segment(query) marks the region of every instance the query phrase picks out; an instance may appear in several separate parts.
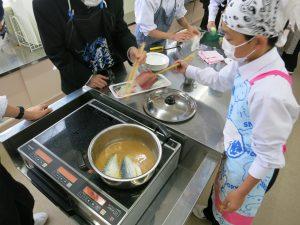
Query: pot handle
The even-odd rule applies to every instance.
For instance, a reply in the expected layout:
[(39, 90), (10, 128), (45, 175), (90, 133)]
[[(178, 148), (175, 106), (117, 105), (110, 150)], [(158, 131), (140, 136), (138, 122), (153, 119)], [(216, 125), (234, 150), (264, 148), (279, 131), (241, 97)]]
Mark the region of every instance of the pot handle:
[(171, 137), (171, 135), (165, 126), (160, 124), (154, 123), (154, 134), (155, 132), (157, 136), (159, 131), (162, 135), (163, 133), (163, 144), (165, 144)]

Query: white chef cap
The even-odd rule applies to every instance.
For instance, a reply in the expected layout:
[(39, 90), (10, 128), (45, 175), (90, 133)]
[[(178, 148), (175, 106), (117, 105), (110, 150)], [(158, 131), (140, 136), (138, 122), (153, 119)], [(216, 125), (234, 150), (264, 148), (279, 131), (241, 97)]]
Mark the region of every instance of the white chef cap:
[(274, 37), (279, 36), (282, 32), (287, 21), (289, 20), (291, 25), (295, 26), (296, 23), (300, 28), (300, 19), (299, 15), (300, 9), (300, 0), (232, 0), (228, 5), (223, 16), (224, 22), (232, 29), (240, 33), (253, 36), (258, 35), (263, 35), (267, 37)]

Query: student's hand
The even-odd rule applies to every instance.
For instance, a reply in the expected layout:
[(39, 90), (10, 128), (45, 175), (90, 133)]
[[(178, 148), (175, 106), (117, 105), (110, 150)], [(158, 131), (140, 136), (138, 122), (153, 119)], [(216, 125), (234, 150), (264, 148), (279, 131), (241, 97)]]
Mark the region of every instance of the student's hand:
[(146, 51), (143, 51), (141, 54), (139, 50), (135, 47), (131, 47), (129, 50), (129, 59), (133, 62), (135, 62), (137, 60), (139, 64), (144, 64), (146, 61)]
[(178, 42), (183, 42), (191, 39), (194, 36), (188, 31), (182, 31), (184, 32), (179, 32), (171, 35), (170, 39)]
[(200, 34), (199, 30), (195, 27), (193, 26), (189, 26), (188, 30), (193, 36), (197, 35), (201, 35)]
[(208, 32), (209, 31), (213, 30), (211, 29), (214, 28), (216, 29), (216, 26), (215, 21), (209, 21), (207, 25)]
[(226, 197), (222, 204), (222, 208), (221, 209), (222, 211), (233, 212), (237, 211), (241, 207), (245, 200), (245, 198), (246, 196), (242, 194), (242, 193), (238, 191), (238, 188), (237, 190), (230, 192)]
[(109, 78), (105, 76), (101, 75), (93, 75), (90, 79), (86, 85), (92, 88), (95, 88), (102, 89), (107, 86), (108, 83), (107, 82)]
[(42, 105), (39, 105), (26, 109), (24, 113), (24, 117), (23, 118), (30, 121), (38, 120), (39, 119), (52, 111), (52, 109), (47, 107), (49, 106), (45, 104), (40, 104)]
[(175, 62), (175, 64), (178, 63), (179, 65), (179, 66), (175, 68), (176, 72), (180, 73), (185, 74), (188, 66), (188, 64), (182, 60), (179, 60)]

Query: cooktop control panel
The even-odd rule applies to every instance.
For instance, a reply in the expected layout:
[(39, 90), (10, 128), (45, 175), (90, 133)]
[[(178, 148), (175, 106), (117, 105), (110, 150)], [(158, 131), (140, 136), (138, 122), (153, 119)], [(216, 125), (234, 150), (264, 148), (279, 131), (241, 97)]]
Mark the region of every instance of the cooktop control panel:
[(45, 148), (38, 143), (32, 140), (18, 149), (25, 160), (31, 162), (40, 169), (41, 169), (71, 194), (77, 201), (81, 201), (83, 203), (93, 211), (103, 220), (107, 222), (112, 225), (117, 225), (124, 216), (126, 212), (114, 203), (107, 198), (102, 194), (95, 190), (81, 175), (74, 171), (67, 165), (62, 162), (54, 155)]

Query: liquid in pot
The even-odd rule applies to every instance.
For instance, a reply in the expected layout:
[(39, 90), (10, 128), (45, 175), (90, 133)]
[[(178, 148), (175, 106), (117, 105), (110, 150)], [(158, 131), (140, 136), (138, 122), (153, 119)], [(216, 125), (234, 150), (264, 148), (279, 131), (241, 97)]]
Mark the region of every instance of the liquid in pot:
[(155, 165), (156, 161), (156, 156), (143, 142), (135, 140), (122, 140), (111, 144), (104, 149), (95, 160), (96, 167), (107, 175), (116, 178), (120, 178), (127, 179), (142, 175), (151, 169)]

